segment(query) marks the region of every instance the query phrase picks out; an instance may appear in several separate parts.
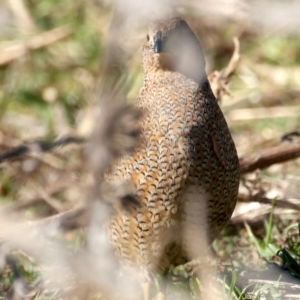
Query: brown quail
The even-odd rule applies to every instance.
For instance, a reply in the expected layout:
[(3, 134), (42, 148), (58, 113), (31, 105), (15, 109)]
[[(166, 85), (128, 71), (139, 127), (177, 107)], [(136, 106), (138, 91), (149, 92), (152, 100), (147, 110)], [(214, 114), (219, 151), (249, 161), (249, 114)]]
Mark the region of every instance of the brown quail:
[(176, 17), (172, 17), (152, 23), (143, 50), (143, 84), (135, 105), (144, 113), (139, 123), (142, 139), (141, 143), (134, 153), (120, 158), (106, 175), (105, 180), (113, 183), (126, 182), (134, 187), (136, 200), (140, 203), (129, 212), (116, 204), (107, 226), (109, 237), (114, 250), (123, 264), (137, 266), (145, 278), (163, 270), (170, 265), (178, 265), (190, 259), (187, 249), (188, 244), (193, 242), (184, 232), (183, 228), (188, 228), (196, 234), (204, 229), (208, 239), (212, 241), (231, 217), (237, 199), (239, 180), (239, 166), (235, 146), (223, 115), (213, 94), (205, 72), (205, 59), (200, 43), (195, 35), (183, 19)]

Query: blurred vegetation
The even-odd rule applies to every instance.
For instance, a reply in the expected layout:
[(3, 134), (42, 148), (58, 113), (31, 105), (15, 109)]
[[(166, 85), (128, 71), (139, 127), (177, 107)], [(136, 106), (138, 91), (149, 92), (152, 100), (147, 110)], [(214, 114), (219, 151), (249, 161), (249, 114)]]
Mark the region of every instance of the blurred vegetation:
[[(29, 140), (41, 139), (48, 140), (74, 133), (80, 134), (85, 124), (86, 113), (99, 98), (99, 85), (105, 76), (104, 69), (108, 45), (115, 37), (111, 36), (115, 4), (110, 1), (58, 0), (9, 0), (0, 3), (0, 152), (7, 151)], [(208, 63), (208, 73), (226, 67), (233, 51), (233, 37), (237, 36), (241, 46), (240, 53), (242, 58), (238, 68), (230, 82), (231, 95), (224, 95), (220, 104), (230, 127), (240, 156), (276, 143), (285, 132), (299, 129), (300, 117), (300, 30), (285, 32), (284, 28), (265, 29), (234, 15), (211, 17), (202, 13), (200, 5), (196, 9), (187, 5), (182, 14), (203, 43)], [(294, 210), (254, 202), (250, 203), (239, 203), (232, 221), (213, 245), (218, 261), (224, 265), (222, 273), (228, 280), (224, 282), (225, 294), (232, 294), (236, 280), (234, 276), (241, 276), (242, 271), (250, 268), (262, 270), (268, 267), (265, 260), (279, 263), (283, 261), (275, 253), (285, 247), (298, 262), (299, 258), (299, 232), (293, 227), (299, 220), (299, 213)], [(5, 162), (0, 165), (0, 204), (5, 205), (26, 205), (20, 209), (22, 216), (31, 219), (55, 214), (77, 206), (85, 196), (83, 186), (89, 181), (84, 172), (81, 150), (73, 145), (62, 149), (56, 149), (40, 160), (37, 166), (31, 166), (28, 160)], [(146, 22), (127, 28), (132, 23), (128, 21), (118, 24), (116, 51), (122, 58), (123, 66), (116, 65), (116, 72), (123, 74), (128, 101), (133, 102), (142, 84), (141, 49), (147, 30)], [(260, 181), (261, 191), (270, 198), (291, 198), (300, 204), (300, 163), (298, 159), (246, 176), (244, 180)], [(21, 256), (18, 262), (20, 271), (29, 282), (36, 280), (38, 272), (37, 266)], [(32, 49), (27, 46), (31, 39), (38, 37), (49, 31), (52, 41)], [(0, 295), (8, 289), (11, 282), (12, 273), (8, 267), (0, 276)], [(65, 235), (66, 239), (77, 249), (82, 242), (80, 232)], [(191, 279), (190, 283), (185, 284), (193, 298), (197, 298), (197, 279)], [(11, 60), (6, 57), (17, 52)], [(264, 109), (262, 115), (255, 109)], [(235, 299), (243, 299), (238, 296), (231, 296)], [(59, 28), (63, 33), (53, 30)], [(296, 269), (294, 275), (299, 276)]]

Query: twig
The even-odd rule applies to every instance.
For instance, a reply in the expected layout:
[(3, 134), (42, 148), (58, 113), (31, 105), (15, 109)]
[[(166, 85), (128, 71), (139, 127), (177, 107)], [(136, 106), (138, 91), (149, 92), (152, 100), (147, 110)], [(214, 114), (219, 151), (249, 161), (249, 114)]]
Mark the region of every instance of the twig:
[(26, 41), (19, 41), (13, 44), (0, 48), (0, 65), (5, 65), (23, 56), (29, 52), (27, 51), (33, 50), (40, 49), (65, 38), (69, 36), (72, 32), (69, 26), (65, 25), (48, 31), (35, 36), (30, 38)]
[(81, 208), (76, 208), (45, 218), (41, 220), (25, 222), (15, 226), (11, 227), (7, 230), (0, 231), (0, 244), (6, 241), (10, 237), (16, 235), (14, 234), (22, 233), (23, 229), (25, 231), (36, 229), (41, 229), (50, 225), (57, 225), (57, 230), (68, 230), (86, 226), (88, 223), (88, 209), (85, 207), (79, 207)]
[(34, 23), (26, 6), (25, 5), (23, 0), (8, 0), (8, 3), (12, 12), (14, 16), (14, 19), (18, 27), (18, 29), (24, 32), (28, 33), (32, 32), (36, 30), (36, 27)]
[(251, 108), (239, 109), (231, 110), (228, 114), (227, 116), (230, 121), (245, 121), (263, 119), (281, 118), (294, 117), (294, 118), (298, 116), (297, 109), (298, 111), (298, 106), (289, 106), (282, 107), (284, 106), (280, 106), (276, 107), (269, 107)]
[(51, 153), (46, 153), (43, 155), (40, 154), (44, 153), (38, 149), (40, 151), (31, 152), (27, 153), (27, 155), (28, 157), (38, 161), (55, 169), (60, 170), (65, 170), (65, 160), (60, 159), (56, 156)]
[(245, 212), (241, 213), (237, 215), (235, 215), (231, 218), (229, 223), (235, 225), (235, 226), (239, 225), (243, 225), (245, 222), (245, 221), (249, 224), (260, 222), (261, 222), (266, 219), (266, 216), (270, 213), (271, 209), (271, 207), (265, 207), (261, 208), (249, 209)]
[(16, 203), (10, 205), (5, 208), (8, 212), (15, 211), (17, 211), (28, 208), (28, 207), (36, 205), (44, 201), (42, 197), (36, 197), (38, 198), (34, 198), (26, 200), (20, 201), (16, 201)]
[[(279, 282), (278, 287), (279, 292), (281, 297), (280, 299), (299, 299), (300, 295), (300, 284), (291, 283), (287, 282)], [(250, 283), (253, 288), (256, 284), (262, 286), (266, 284), (270, 284), (268, 285), (273, 286), (277, 283), (277, 280), (273, 280), (253, 279), (249, 279), (249, 285)], [(246, 299), (257, 299), (257, 293), (253, 292), (247, 292), (248, 297), (250, 297)], [(252, 294), (253, 298), (250, 298)]]
[(282, 141), (279, 145), (259, 151), (241, 158), (239, 159), (241, 175), (252, 172), (258, 169), (263, 169), (268, 167), (274, 164), (281, 163), (300, 157), (300, 143), (293, 143), (286, 141)]
[(227, 78), (227, 80), (232, 76), (235, 71), (236, 70), (241, 58), (239, 53), (240, 47), (239, 41), (237, 37), (234, 37), (233, 39), (234, 47), (234, 51), (229, 63), (222, 75), (223, 78)]
[(80, 144), (84, 142), (84, 138), (70, 136), (68, 137), (62, 138), (56, 141), (36, 141), (32, 142), (27, 145), (22, 145), (16, 148), (11, 151), (3, 153), (0, 157), (0, 163), (7, 160), (13, 159), (17, 159), (24, 156), (26, 154), (33, 152), (38, 148), (41, 152), (45, 152), (57, 147), (65, 145), (72, 143)]
[(48, 206), (52, 208), (56, 213), (60, 213), (63, 212), (63, 208), (61, 204), (57, 201), (50, 195), (46, 192), (42, 190), (40, 191), (43, 201), (48, 204)]
[(234, 47), (234, 51), (230, 60), (227, 66), (224, 70), (220, 71), (215, 71), (208, 75), (208, 78), (211, 85), (212, 90), (217, 100), (217, 101), (221, 101), (222, 95), (225, 94), (231, 95), (230, 91), (228, 87), (229, 80), (237, 68), (239, 64), (240, 60), (240, 56), (239, 51), (240, 47), (238, 39), (236, 37), (233, 39)]
[[(272, 204), (273, 199), (270, 199), (266, 197), (260, 196), (254, 196), (248, 195), (241, 193), (239, 193), (238, 197), (239, 201), (246, 202), (257, 202), (267, 204)], [(287, 208), (296, 210), (300, 210), (300, 204), (295, 203), (291, 202), (291, 200), (287, 199), (276, 199), (275, 204), (275, 206), (283, 208)], [(300, 200), (297, 199), (299, 202), (300, 203)]]
[(297, 131), (292, 131), (287, 133), (282, 136), (281, 140), (283, 141), (287, 141), (291, 142), (294, 136), (295, 137), (300, 137), (300, 130), (295, 130)]
[(63, 191), (66, 187), (61, 187), (48, 194), (44, 191), (39, 191), (40, 195), (34, 198), (29, 199), (20, 201), (21, 200), (17, 200), (16, 203), (9, 205), (3, 208), (8, 213), (17, 211), (28, 208), (28, 207), (36, 205), (41, 203), (45, 203), (50, 207), (57, 213), (61, 213), (63, 210), (61, 204), (56, 201), (53, 197)]
[[(37, 197), (25, 200), (19, 200), (15, 201), (15, 203), (8, 205), (4, 208), (5, 211), (9, 213), (11, 212), (15, 212), (43, 202), (47, 204), (53, 209), (57, 212), (60, 213), (62, 212), (61, 206), (56, 204), (56, 202), (53, 206), (53, 197), (62, 192), (70, 186), (71, 185), (64, 183), (65, 184), (58, 185), (56, 184), (54, 189), (53, 189), (48, 192), (39, 190), (39, 194)], [(49, 200), (50, 197), (50, 202)]]

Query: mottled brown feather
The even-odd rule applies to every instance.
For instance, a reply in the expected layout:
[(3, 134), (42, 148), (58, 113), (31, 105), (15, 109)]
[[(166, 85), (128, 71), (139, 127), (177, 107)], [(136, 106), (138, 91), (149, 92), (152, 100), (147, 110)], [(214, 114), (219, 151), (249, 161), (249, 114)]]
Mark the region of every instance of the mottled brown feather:
[[(239, 181), (239, 167), (236, 149), (224, 117), (212, 92), (205, 71), (205, 60), (199, 41), (183, 19), (179, 18), (169, 18), (152, 23), (149, 30), (149, 39), (143, 46), (143, 60), (144, 82), (136, 102), (136, 107), (144, 113), (138, 125), (141, 131), (142, 141), (135, 153), (121, 158), (106, 176), (106, 180), (112, 182), (127, 181), (136, 188), (136, 196), (141, 205), (131, 213), (116, 208), (110, 219), (107, 228), (112, 245), (116, 254), (125, 265), (134, 265), (139, 267), (143, 275), (147, 276), (160, 271), (171, 264), (180, 264), (192, 257), (187, 257), (187, 245), (193, 242), (188, 235), (184, 236), (183, 228), (187, 226), (196, 233), (204, 228), (209, 239), (213, 239), (229, 220), (236, 204)], [(162, 53), (154, 53), (152, 44), (159, 30), (165, 43)], [(187, 55), (181, 51), (188, 51)]]

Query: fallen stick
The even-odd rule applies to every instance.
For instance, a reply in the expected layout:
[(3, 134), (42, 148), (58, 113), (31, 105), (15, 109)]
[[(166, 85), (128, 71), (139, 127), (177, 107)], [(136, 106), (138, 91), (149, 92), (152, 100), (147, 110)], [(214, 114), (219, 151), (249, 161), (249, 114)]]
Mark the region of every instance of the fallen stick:
[(80, 144), (84, 142), (84, 138), (72, 136), (68, 136), (62, 138), (55, 141), (35, 141), (24, 144), (17, 147), (0, 155), (0, 163), (1, 163), (7, 160), (22, 158), (25, 154), (31, 154), (36, 152), (37, 150), (41, 152), (45, 152), (57, 147), (69, 144), (71, 143)]
[[(268, 204), (272, 205), (273, 199), (268, 198), (263, 196), (254, 196), (248, 195), (241, 193), (239, 193), (238, 197), (239, 201), (244, 202), (257, 202), (261, 203)], [(300, 200), (297, 199), (299, 203), (299, 204), (293, 202), (289, 199), (276, 199), (275, 203), (274, 205), (278, 207), (285, 208), (289, 209), (300, 210)]]
[(8, 45), (4, 46), (0, 44), (0, 66), (5, 65), (23, 56), (29, 52), (29, 51), (39, 49), (47, 46), (65, 38), (69, 36), (72, 32), (69, 26), (65, 25), (48, 31), (32, 37), (27, 40), (13, 42)]
[(247, 121), (264, 119), (285, 118), (295, 118), (298, 116), (297, 109), (298, 111), (298, 106), (279, 106), (275, 107), (270, 107), (248, 108), (231, 110), (227, 115), (229, 121)]
[(292, 142), (285, 140), (278, 145), (265, 149), (261, 150), (246, 156), (239, 159), (240, 169), (241, 174), (250, 173), (258, 169), (264, 169), (274, 164), (282, 163), (300, 157), (300, 143)]

